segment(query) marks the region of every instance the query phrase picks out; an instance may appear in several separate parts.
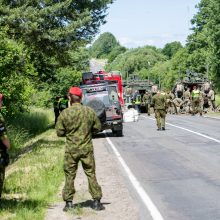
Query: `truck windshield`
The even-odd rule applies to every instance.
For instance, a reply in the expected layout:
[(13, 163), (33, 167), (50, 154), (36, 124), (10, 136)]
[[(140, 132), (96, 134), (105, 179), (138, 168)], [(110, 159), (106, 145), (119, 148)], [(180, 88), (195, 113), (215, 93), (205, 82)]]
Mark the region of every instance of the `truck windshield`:
[(108, 91), (100, 91), (96, 92), (84, 93), (83, 104), (85, 104), (94, 99), (98, 99), (104, 103), (106, 105), (110, 104), (109, 103), (109, 96)]

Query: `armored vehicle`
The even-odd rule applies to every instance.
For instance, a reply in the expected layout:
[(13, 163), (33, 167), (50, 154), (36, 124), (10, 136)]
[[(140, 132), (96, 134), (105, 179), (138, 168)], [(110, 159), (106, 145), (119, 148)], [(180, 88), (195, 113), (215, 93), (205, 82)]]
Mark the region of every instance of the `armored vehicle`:
[(102, 130), (111, 129), (114, 135), (121, 136), (123, 135), (123, 123), (122, 125), (123, 119), (122, 110), (117, 90), (117, 82), (115, 83), (112, 81), (107, 81), (97, 80), (99, 81), (94, 81), (91, 85), (91, 81), (89, 84), (84, 84), (80, 86), (83, 92), (83, 99), (82, 101), (83, 105), (86, 105), (92, 108), (93, 108), (100, 120), (102, 125)]

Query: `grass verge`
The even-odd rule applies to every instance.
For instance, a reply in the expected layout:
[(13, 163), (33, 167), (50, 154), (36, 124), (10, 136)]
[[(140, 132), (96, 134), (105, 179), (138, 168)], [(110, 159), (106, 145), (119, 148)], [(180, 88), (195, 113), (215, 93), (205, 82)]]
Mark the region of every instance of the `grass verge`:
[(16, 117), (10, 118), (12, 119), (7, 119), (8, 124), (7, 129), (8, 127), (8, 133), (11, 143), (12, 147), (11, 148), (10, 153), (12, 157), (15, 157), (16, 153), (17, 155), (21, 149), (25, 147), (25, 143), (35, 136), (45, 131), (50, 127), (52, 126), (53, 122), (53, 111), (49, 109), (31, 109), (31, 111), (29, 112), (17, 114)]
[(64, 145), (64, 141), (56, 137), (54, 130), (51, 129), (45, 133), (44, 138), (38, 140), (33, 149), (13, 163), (9, 168), (6, 174), (7, 174), (1, 207), (0, 219), (5, 219), (28, 220), (32, 219), (37, 220), (41, 220), (44, 218), (45, 212), (48, 207), (48, 204), (52, 202), (57, 194), (59, 187), (64, 179), (62, 167), (63, 161), (63, 150), (62, 145)]
[(215, 96), (215, 100), (217, 101), (215, 101), (217, 106), (220, 105), (220, 94), (218, 94)]

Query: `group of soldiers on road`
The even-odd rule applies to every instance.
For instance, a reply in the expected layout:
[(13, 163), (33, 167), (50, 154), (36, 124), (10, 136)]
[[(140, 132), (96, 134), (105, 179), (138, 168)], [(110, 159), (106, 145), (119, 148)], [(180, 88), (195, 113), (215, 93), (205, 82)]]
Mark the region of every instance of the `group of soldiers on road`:
[[(183, 85), (177, 85), (174, 91), (161, 91), (167, 98), (167, 113), (174, 114), (185, 113), (194, 115), (198, 113), (201, 115), (210, 111), (216, 111), (215, 98), (215, 93), (211, 86), (206, 89), (202, 89), (202, 87), (197, 85), (193, 85), (192, 87), (188, 87), (184, 88)], [(144, 105), (144, 111), (150, 116), (150, 106), (153, 96), (158, 93), (147, 90), (145, 94), (141, 93), (137, 90), (131, 96), (132, 103), (135, 109), (140, 113)]]
[[(190, 113), (193, 115), (197, 114), (195, 113), (200, 113), (200, 115), (209, 111), (215, 111), (216, 108), (215, 103), (215, 94), (213, 89), (209, 86), (206, 88), (201, 89), (203, 88), (201, 86), (195, 85), (192, 88), (188, 87), (185, 90), (177, 87), (180, 86), (180, 87), (183, 85), (177, 85), (177, 86), (173, 94), (169, 93), (171, 94), (170, 102), (170, 106), (173, 104), (176, 113)], [(170, 113), (174, 113), (174, 109), (170, 108)]]
[(150, 116), (152, 108), (154, 110), (155, 116), (157, 123), (157, 130), (165, 130), (165, 118), (167, 113), (173, 114), (186, 113), (190, 114), (193, 116), (197, 114), (203, 115), (203, 113), (209, 111), (207, 110), (214, 111), (216, 107), (215, 104), (215, 94), (213, 90), (210, 86), (206, 89), (202, 90), (198, 85), (194, 85), (191, 87), (181, 88), (182, 85), (178, 85), (174, 91), (160, 91), (154, 92), (146, 90), (145, 94), (140, 94), (138, 90), (135, 91), (132, 97), (133, 105), (136, 110), (140, 113), (141, 111), (141, 103), (145, 108), (145, 112)]

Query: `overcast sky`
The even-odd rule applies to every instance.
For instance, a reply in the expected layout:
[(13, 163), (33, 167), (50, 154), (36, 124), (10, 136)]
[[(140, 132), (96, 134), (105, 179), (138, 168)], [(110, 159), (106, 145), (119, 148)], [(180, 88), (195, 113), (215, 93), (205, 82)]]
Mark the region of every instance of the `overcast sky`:
[(200, 0), (116, 0), (108, 9), (107, 23), (101, 27), (100, 34), (106, 32), (111, 32), (122, 45), (131, 48), (135, 48), (139, 46), (152, 45), (162, 48), (167, 43), (175, 41), (180, 41), (183, 45), (190, 32), (191, 25), (190, 21), (197, 11), (194, 5), (199, 4)]

